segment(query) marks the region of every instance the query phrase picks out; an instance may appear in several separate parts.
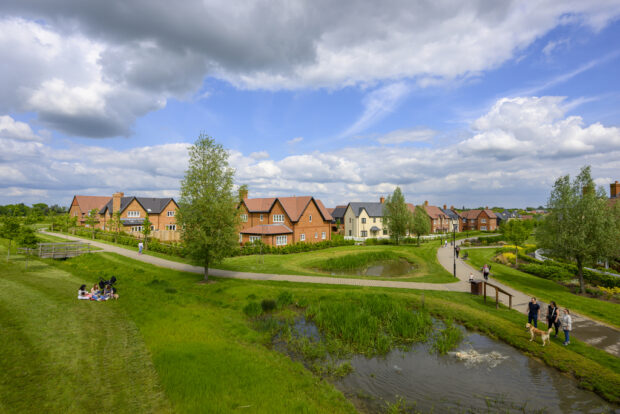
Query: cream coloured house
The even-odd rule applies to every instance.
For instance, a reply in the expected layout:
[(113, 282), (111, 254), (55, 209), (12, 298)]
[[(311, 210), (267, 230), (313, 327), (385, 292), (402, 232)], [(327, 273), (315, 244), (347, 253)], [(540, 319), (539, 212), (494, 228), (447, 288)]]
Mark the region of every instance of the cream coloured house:
[[(384, 206), (385, 198), (381, 197), (379, 202), (351, 202), (348, 204), (344, 214), (344, 234), (345, 238), (350, 239), (383, 238), (388, 238), (389, 234), (384, 219)], [(411, 204), (407, 204), (410, 210), (413, 211), (414, 206)]]

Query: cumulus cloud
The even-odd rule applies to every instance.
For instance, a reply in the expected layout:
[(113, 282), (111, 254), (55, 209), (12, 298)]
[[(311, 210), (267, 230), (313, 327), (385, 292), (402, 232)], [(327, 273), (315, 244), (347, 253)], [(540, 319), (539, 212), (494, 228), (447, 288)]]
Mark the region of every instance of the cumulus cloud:
[(303, 137), (296, 137), (291, 139), (285, 142), (288, 143), (286, 144), (293, 145), (299, 143), (303, 141)]
[(206, 76), (226, 80), (239, 88), (260, 89), (334, 88), (350, 86), (372, 87), (386, 84), (367, 97), (363, 116), (347, 130), (347, 134), (356, 133), (390, 111), (389, 104), (405, 94), (401, 80), (406, 79), (420, 85), (464, 78), (498, 66), (560, 24), (582, 24), (598, 31), (620, 15), (620, 3), (601, 0), (583, 1), (579, 0), (530, 2), (446, 1), (441, 4), (395, 0), (378, 3), (312, 1), (258, 0), (244, 3), (244, 8), (225, 0), (191, 0), (178, 4), (160, 0), (88, 2), (73, 0), (61, 2), (30, 2), (19, 0), (5, 0), (0, 5), (0, 53), (5, 64), (0, 66), (0, 112), (35, 111), (43, 124), (67, 134), (92, 137), (129, 135), (134, 121), (148, 112), (162, 108), (169, 98), (190, 99), (200, 88)]
[(27, 141), (41, 141), (42, 137), (34, 133), (31, 128), (27, 123), (16, 121), (10, 116), (0, 116), (0, 138), (13, 139)]
[(419, 142), (427, 142), (432, 140), (437, 133), (435, 130), (423, 128), (419, 129), (401, 129), (393, 131), (378, 138), (377, 141), (382, 144), (397, 144)]

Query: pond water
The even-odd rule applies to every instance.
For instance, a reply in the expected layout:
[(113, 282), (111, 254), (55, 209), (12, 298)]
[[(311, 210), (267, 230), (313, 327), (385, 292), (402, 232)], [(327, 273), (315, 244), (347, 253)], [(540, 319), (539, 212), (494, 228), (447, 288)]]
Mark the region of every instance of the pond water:
[[(397, 276), (401, 276), (411, 272), (414, 268), (413, 264), (404, 259), (397, 260), (389, 260), (376, 262), (367, 267), (358, 269), (354, 269), (343, 271), (333, 271), (327, 272), (333, 275), (350, 275), (373, 276), (382, 276), (386, 277)], [(322, 271), (317, 269), (317, 271), (322, 272)]]
[[(400, 398), (420, 412), (496, 412), (509, 413), (513, 412), (580, 413), (620, 413), (620, 407), (611, 405), (592, 392), (580, 389), (574, 379), (534, 359), (528, 357), (506, 344), (463, 329), (466, 337), (456, 350), (445, 355), (430, 354), (428, 344), (416, 344), (409, 351), (395, 350), (383, 357), (354, 356), (350, 361), (354, 369), (352, 373), (334, 383), (355, 405), (362, 412), (385, 412), (387, 402), (393, 403)], [(317, 340), (321, 336), (313, 324), (301, 320), (296, 325), (297, 333)]]

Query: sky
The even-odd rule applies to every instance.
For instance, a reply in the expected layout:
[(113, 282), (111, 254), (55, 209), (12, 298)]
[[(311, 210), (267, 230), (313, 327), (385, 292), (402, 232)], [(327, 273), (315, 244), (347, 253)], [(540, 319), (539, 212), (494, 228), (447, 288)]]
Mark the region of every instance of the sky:
[(408, 202), (465, 207), (491, 206), (520, 207), (545, 205), (557, 177), (577, 174), (582, 166), (591, 164), (594, 181), (609, 191), (609, 184), (620, 178), (620, 0), (508, 1), (323, 1), (261, 0), (240, 2), (220, 1), (110, 0), (103, 2), (76, 0), (2, 0), (0, 8), (0, 204), (41, 202), (69, 206), (73, 195), (110, 195), (119, 190), (130, 196), (176, 197), (188, 162), (187, 148), (204, 132), (228, 149), (237, 184), (248, 184), (250, 197), (312, 195), (331, 207), (354, 201), (377, 201), (401, 186)]

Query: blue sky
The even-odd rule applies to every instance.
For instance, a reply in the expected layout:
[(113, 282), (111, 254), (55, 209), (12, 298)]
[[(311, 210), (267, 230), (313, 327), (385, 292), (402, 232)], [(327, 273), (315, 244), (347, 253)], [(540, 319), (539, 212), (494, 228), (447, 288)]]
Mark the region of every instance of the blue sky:
[(597, 183), (606, 187), (620, 177), (620, 2), (467, 2), (416, 3), (391, 1), (378, 7), (369, 2), (246, 2), (242, 7), (223, 2), (187, 2), (170, 10), (168, 2), (136, 0), (117, 8), (113, 2), (89, 5), (79, 2), (2, 2), (0, 24), (0, 53), (6, 63), (0, 67), (0, 204), (42, 202), (68, 204), (74, 194), (108, 195), (116, 191), (139, 195), (176, 196), (187, 162), (187, 146), (203, 131), (229, 149), (238, 184), (248, 183), (251, 196), (315, 195), (330, 206), (355, 201), (373, 201), (401, 186), (409, 202), (474, 207), (485, 205), (519, 207), (545, 205), (553, 180), (590, 163)]

